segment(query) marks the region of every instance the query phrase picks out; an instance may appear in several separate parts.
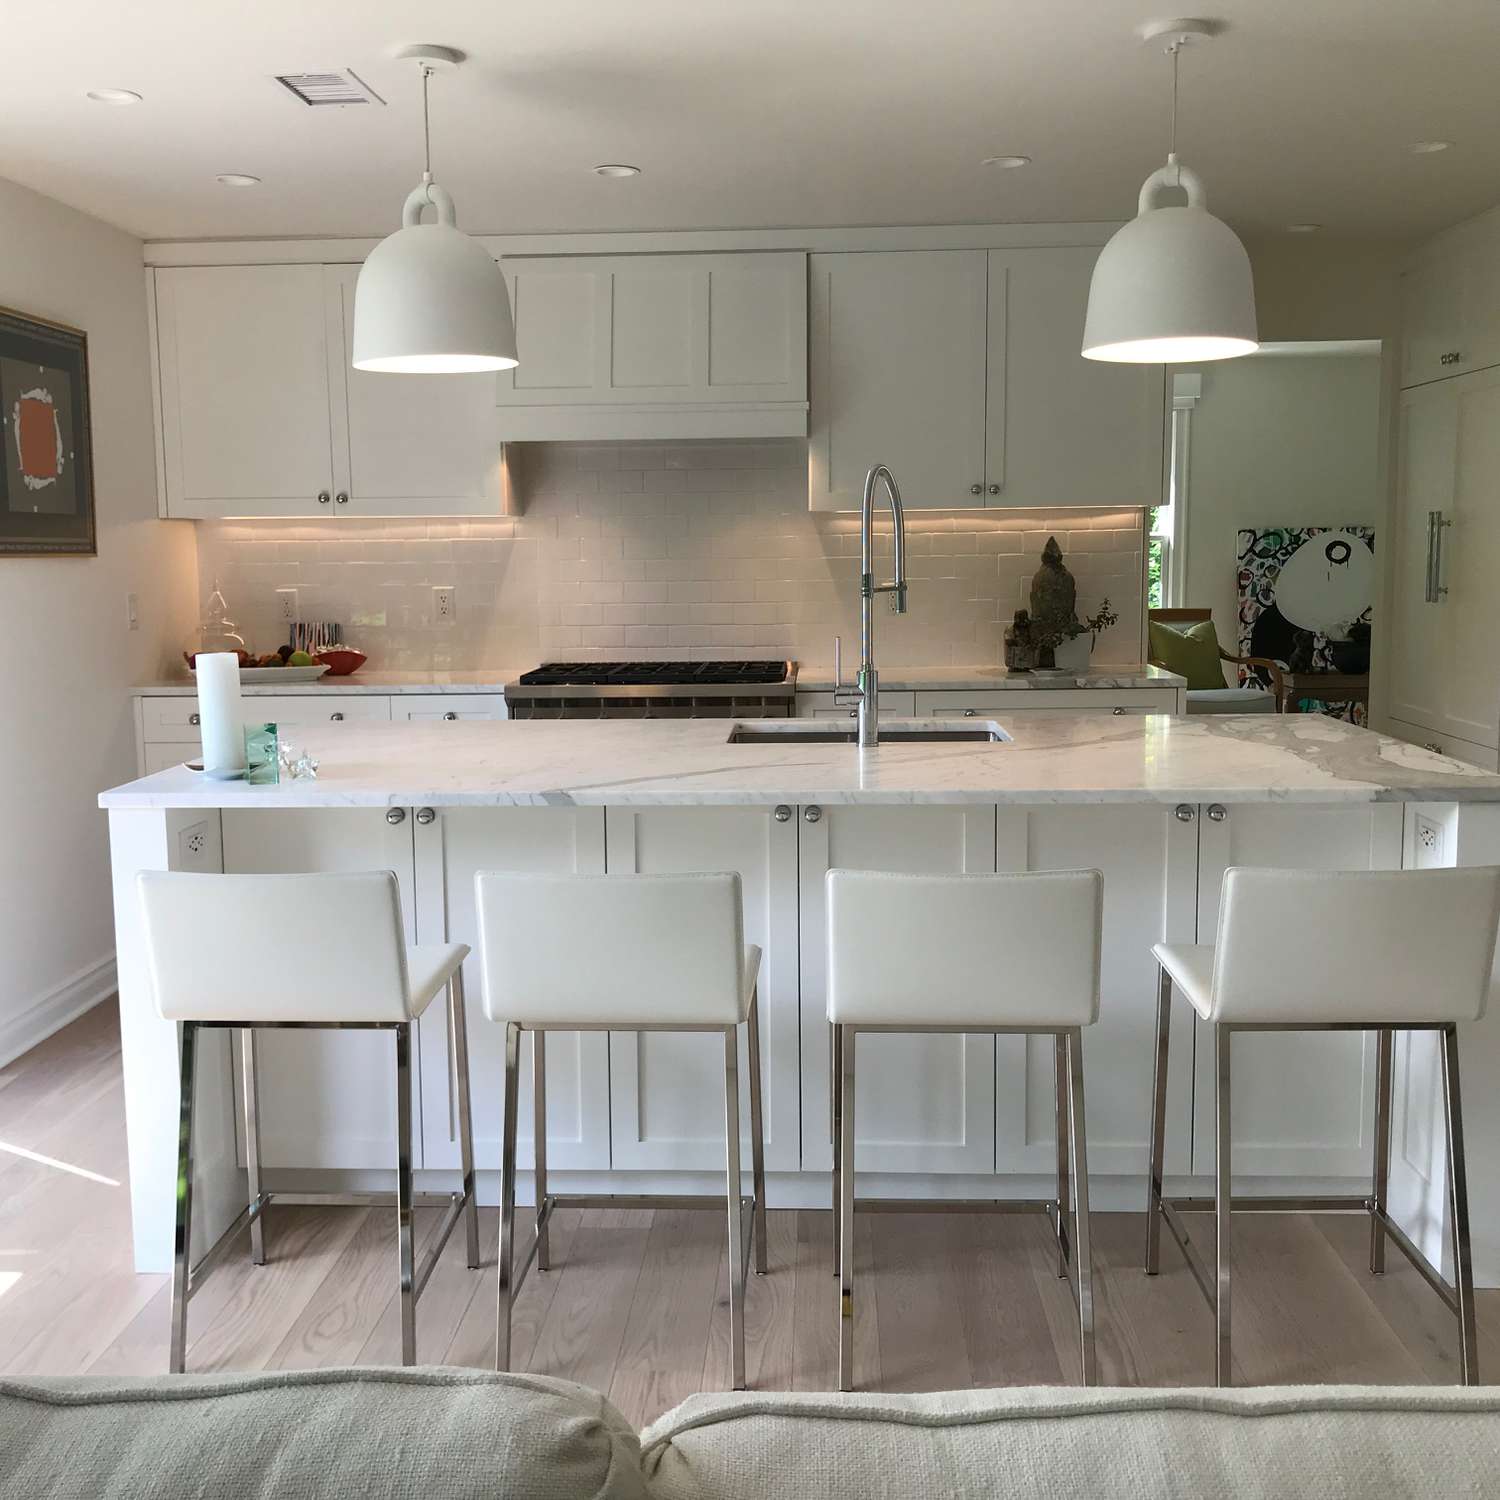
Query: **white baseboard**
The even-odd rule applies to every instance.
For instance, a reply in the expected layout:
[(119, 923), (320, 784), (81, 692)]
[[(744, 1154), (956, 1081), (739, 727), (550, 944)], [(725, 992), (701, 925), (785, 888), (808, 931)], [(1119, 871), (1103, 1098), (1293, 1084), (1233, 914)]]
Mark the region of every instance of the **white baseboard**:
[(0, 1066), (6, 1065), (115, 993), (117, 986), (115, 955), (111, 952), (63, 981), (51, 990), (36, 998), (17, 1015), (0, 1021)]

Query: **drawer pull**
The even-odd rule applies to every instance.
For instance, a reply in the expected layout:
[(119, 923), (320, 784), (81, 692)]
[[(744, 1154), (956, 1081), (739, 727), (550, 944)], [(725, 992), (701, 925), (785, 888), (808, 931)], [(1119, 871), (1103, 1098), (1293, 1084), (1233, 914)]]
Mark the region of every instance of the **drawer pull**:
[(1214, 804), (1207, 809), (1207, 815), (1210, 821), (1219, 824), (1227, 821), (1228, 813), (1224, 805)]
[(189, 714), (188, 723), (193, 726), (199, 726), (201, 723), (201, 714), (197, 712)]
[(1423, 748), (1433, 753), (1442, 754), (1444, 750), (1440, 742), (1426, 742)]
[(1178, 804), (1174, 811), (1174, 815), (1178, 821), (1185, 824), (1194, 822), (1196, 815), (1196, 809), (1191, 804)]
[(773, 814), (774, 819), (780, 823), (787, 823), (791, 818), (791, 808), (787, 805), (782, 804), (775, 807)]
[(344, 721), (345, 715), (343, 711), (336, 711), (330, 714), (330, 721)]
[(325, 505), (330, 504), (331, 496), (328, 491), (324, 490), (319, 492), (317, 496), (318, 503)]
[(963, 711), (963, 717), (975, 717), (977, 711), (973, 708), (968, 708)]
[(430, 807), (424, 807), (417, 810), (415, 817), (416, 822), (421, 826), (430, 826), (435, 820), (436, 815), (434, 809)]
[(1127, 712), (1126, 708), (1122, 706), (1115, 706), (1112, 710), (1112, 714), (1115, 716), (1124, 716)]
[(388, 824), (392, 826), (398, 826), (404, 822), (406, 817), (405, 808), (395, 807), (387, 810), (385, 817)]
[(453, 711), (448, 711), (443, 714), (444, 721), (456, 721), (458, 718), (458, 714)]
[(805, 821), (810, 824), (815, 824), (821, 820), (822, 815), (822, 811), (819, 806), (813, 805), (805, 808), (803, 816)]

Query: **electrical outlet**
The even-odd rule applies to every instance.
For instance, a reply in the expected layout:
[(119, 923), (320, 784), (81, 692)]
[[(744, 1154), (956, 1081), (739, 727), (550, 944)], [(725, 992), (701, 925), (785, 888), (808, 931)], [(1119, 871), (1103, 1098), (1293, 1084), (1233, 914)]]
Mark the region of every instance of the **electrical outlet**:
[(456, 619), (456, 588), (451, 585), (436, 585), (432, 589), (433, 611), (433, 620), (435, 624), (452, 624)]
[(215, 850), (212, 827), (208, 822), (200, 821), (183, 828), (178, 835), (178, 853), (177, 868), (184, 871), (217, 873), (219, 867), (213, 857)]
[(276, 592), (279, 610), (279, 619), (285, 623), (295, 622), (299, 617), (298, 610), (298, 591), (294, 588), (278, 588)]
[(1439, 823), (1422, 814), (1414, 814), (1414, 830), (1417, 868), (1437, 868), (1443, 865), (1444, 844), (1443, 829)]
[(138, 597), (136, 593), (130, 591), (126, 597), (127, 629), (131, 631), (139, 630), (139, 612)]

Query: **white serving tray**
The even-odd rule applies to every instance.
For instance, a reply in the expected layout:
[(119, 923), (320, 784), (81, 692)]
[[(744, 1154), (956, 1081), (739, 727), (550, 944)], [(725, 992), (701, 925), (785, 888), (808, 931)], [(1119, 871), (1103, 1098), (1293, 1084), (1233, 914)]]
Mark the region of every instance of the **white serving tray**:
[(323, 677), (329, 670), (328, 664), (315, 664), (310, 666), (258, 667), (242, 667), (239, 674), (241, 683), (249, 685), (264, 685), (277, 684), (294, 685), (311, 683)]

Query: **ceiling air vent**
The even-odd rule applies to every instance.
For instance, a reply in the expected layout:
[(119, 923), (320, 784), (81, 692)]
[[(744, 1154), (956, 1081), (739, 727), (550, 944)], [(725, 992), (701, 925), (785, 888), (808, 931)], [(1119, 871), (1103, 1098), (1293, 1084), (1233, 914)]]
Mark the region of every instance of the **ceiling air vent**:
[(276, 76), (276, 80), (307, 106), (342, 106), (386, 103), (383, 99), (350, 69), (336, 71), (312, 72)]

